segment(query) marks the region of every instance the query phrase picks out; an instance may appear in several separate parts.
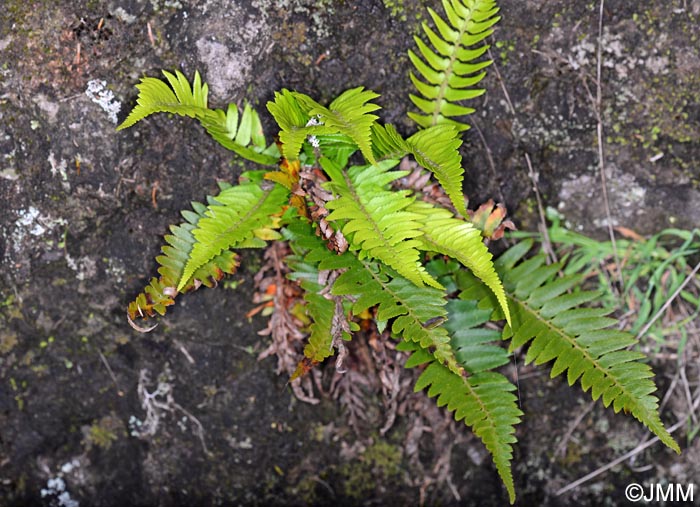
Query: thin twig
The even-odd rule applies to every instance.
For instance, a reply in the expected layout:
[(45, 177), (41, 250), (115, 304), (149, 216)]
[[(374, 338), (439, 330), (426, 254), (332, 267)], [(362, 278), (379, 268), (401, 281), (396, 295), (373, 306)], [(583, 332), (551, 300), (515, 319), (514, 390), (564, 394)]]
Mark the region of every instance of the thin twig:
[[(640, 444), (627, 453), (620, 457), (577, 480), (558, 490), (555, 494), (556, 497), (574, 489), (607, 471), (619, 464), (643, 451), (660, 440), (659, 436), (654, 438), (646, 442)], [(669, 435), (688, 423), (686, 418), (683, 418), (668, 429)], [(696, 410), (700, 405), (700, 396), (696, 398), (691, 409)]]
[(500, 86), (504, 94), (505, 99), (509, 109), (512, 115), (516, 117), (516, 112), (513, 105), (508, 92), (505, 86), (505, 82), (503, 80), (497, 65), (496, 60), (491, 53), (490, 48), (488, 51), (489, 59), (493, 62), (492, 67), (495, 73)]
[(684, 394), (688, 405), (689, 411), (689, 415), (693, 421), (694, 424), (698, 425), (698, 420), (694, 410), (693, 409), (693, 400), (692, 395), (690, 391), (690, 386), (687, 378), (686, 371), (686, 365), (684, 360), (683, 363), (680, 367), (679, 371), (683, 389)]
[(599, 169), (604, 205), (607, 221), (607, 225), (616, 265), (617, 275), (621, 292), (624, 288), (624, 284), (620, 262), (613, 227), (611, 214), (607, 190), (607, 183), (606, 179), (603, 138), (602, 105), (602, 49), (603, 27), (604, 0), (600, 0), (598, 34), (597, 60), (596, 81), (595, 113), (597, 121), (597, 141), (599, 165)]
[(105, 366), (114, 384), (117, 389), (117, 393), (120, 397), (124, 395), (124, 393), (121, 389), (119, 385), (115, 375), (112, 370), (107, 360), (103, 354), (99, 349), (98, 354), (100, 358)]
[[(574, 489), (607, 471), (628, 459), (638, 454), (655, 443), (660, 440), (658, 436), (644, 443), (639, 445), (632, 450), (620, 457), (579, 479), (558, 490), (555, 494), (556, 497)], [(685, 420), (681, 420), (667, 430), (672, 433), (687, 423)]]
[[(678, 384), (680, 377), (680, 373), (681, 372), (677, 371), (673, 378), (662, 399), (659, 405), (658, 413), (662, 413), (666, 405), (670, 400), (673, 393)], [(652, 434), (649, 432), (647, 432), (640, 441), (638, 445), (640, 445), (644, 443), (650, 439)], [(630, 458), (630, 466), (634, 466), (637, 456), (635, 455)]]
[(194, 359), (187, 349), (184, 346), (179, 340), (175, 339), (173, 342), (175, 346), (179, 349), (191, 365), (196, 363)]
[[(540, 227), (543, 238), (543, 247), (548, 256), (549, 260), (553, 263), (557, 262), (557, 257), (552, 246), (548, 231), (544, 209), (537, 181), (538, 177), (534, 170), (529, 154), (525, 151), (524, 155), (528, 168), (528, 175), (532, 183), (534, 193), (535, 193), (540, 221)], [(495, 73), (500, 86), (503, 92), (508, 108), (513, 116), (516, 117), (516, 112), (506, 87), (494, 58), (489, 49), (488, 51), (489, 57), (493, 62), (492, 67)]]
[(580, 413), (575, 420), (570, 426), (555, 450), (553, 457), (559, 455), (563, 456), (566, 446), (572, 435), (575, 430), (588, 413), (592, 410), (596, 402), (590, 402)]
[(553, 247), (549, 234), (543, 205), (537, 183), (538, 177), (534, 170), (528, 153), (526, 151), (524, 155), (528, 168), (528, 175), (531, 180), (536, 198), (540, 220), (540, 224), (539, 224), (543, 238), (543, 247), (551, 263), (557, 263), (558, 259)]
[(484, 148), (489, 167), (493, 177), (497, 184), (497, 188), (499, 196), (500, 201), (505, 204), (505, 198), (502, 192), (501, 185), (501, 179), (497, 172), (490, 147), (489, 147), (481, 129), (479, 127), (473, 119), (471, 124), (475, 129), (481, 141)]
[(148, 22), (147, 23), (147, 32), (148, 38), (152, 47), (155, 47), (156, 43), (154, 38), (150, 21)]

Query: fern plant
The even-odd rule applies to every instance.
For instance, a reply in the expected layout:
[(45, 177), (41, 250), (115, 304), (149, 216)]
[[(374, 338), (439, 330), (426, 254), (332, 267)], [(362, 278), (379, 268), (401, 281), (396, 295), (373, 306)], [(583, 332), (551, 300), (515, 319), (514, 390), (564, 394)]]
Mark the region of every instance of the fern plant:
[[(238, 268), (238, 248), (263, 248), (276, 241), (287, 241), (293, 252), (283, 260), (290, 277), (303, 292), (307, 342), (291, 381), (330, 356), (358, 331), (358, 316), (372, 315), (378, 329), (400, 340), (399, 348), (411, 354), (405, 366), (423, 368), (414, 389), (424, 389), (483, 441), (513, 503), (516, 493), (511, 468), (516, 426), (523, 414), (517, 404), (514, 385), (496, 369), (509, 362), (508, 352), (497, 343), (501, 338), (510, 341), (510, 351), (527, 347), (526, 362), (552, 363), (552, 376), (566, 373), (569, 384), (577, 382), (596, 399), (631, 414), (676, 452), (680, 449), (661, 423), (652, 375), (641, 354), (626, 349), (635, 342), (631, 336), (615, 329), (606, 309), (580, 306), (595, 301), (598, 294), (581, 289), (581, 278), (575, 275), (559, 276), (565, 266), (545, 263), (543, 255), (527, 257), (532, 241), (519, 242), (494, 263), (483, 238), (502, 235), (503, 209), (492, 212), (493, 204), (480, 208), (472, 222), (462, 190), (461, 131), (467, 127), (453, 118), (472, 111), (454, 102), (478, 96), (484, 91), (473, 87), (483, 78), (488, 61), (477, 61), (487, 50), (481, 43), (492, 31), (498, 9), (492, 0), (443, 0), (446, 20), (429, 8), (437, 32), (426, 23), (422, 24), (428, 43), (416, 37), (419, 54), (408, 53), (420, 77), (410, 74), (419, 94), (411, 97), (422, 113), (409, 113), (422, 129), (406, 138), (393, 125), (379, 123), (377, 94), (361, 87), (347, 90), (326, 106), (303, 93), (282, 89), (266, 107), (280, 128), (277, 143), (267, 143), (257, 111), (246, 104), (241, 115), (234, 104), (223, 110), (208, 107), (208, 89), (196, 72), (191, 84), (181, 72), (164, 72), (164, 80), (148, 77), (141, 79), (137, 104), (118, 129), (129, 127), (154, 113), (164, 112), (196, 119), (219, 144), (263, 168), (242, 173), (239, 184), (221, 184), (221, 193), (182, 212), (184, 221), (171, 227), (158, 261), (158, 274), (127, 308), (130, 323), (144, 331), (135, 321), (163, 315), (178, 295), (204, 286), (211, 287)], [(401, 184), (409, 172), (396, 167), (408, 155), (437, 179), (442, 199)], [(503, 324), (502, 334), (493, 323)]]

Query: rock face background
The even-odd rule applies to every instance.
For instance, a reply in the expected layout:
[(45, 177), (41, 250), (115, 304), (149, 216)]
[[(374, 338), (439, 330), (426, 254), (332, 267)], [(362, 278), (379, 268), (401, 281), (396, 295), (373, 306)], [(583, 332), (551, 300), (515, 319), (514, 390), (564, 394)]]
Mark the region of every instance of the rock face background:
[[(217, 180), (234, 180), (242, 167), (190, 122), (161, 116), (123, 133), (113, 129), (133, 105), (139, 76), (158, 75), (160, 69), (200, 70), (210, 85), (212, 105), (251, 100), (261, 112), (275, 90), (287, 86), (327, 101), (344, 89), (362, 84), (382, 94), (383, 118), (407, 133), (414, 128), (405, 117), (409, 84), (406, 52), (425, 15), (426, 1), (198, 0), (5, 0), (0, 15), (0, 468), (0, 497), (2, 505), (198, 505), (415, 504), (422, 495), (427, 504), (502, 505), (506, 498), (481, 443), (465, 435), (449, 458), (450, 478), (432, 485), (437, 457), (427, 432), (414, 455), (425, 475), (407, 463), (407, 423), (400, 421), (381, 438), (382, 414), (358, 432), (348, 427), (346, 414), (330, 398), (315, 407), (297, 401), (274, 371), (274, 360), (256, 361), (264, 319), (243, 317), (251, 309), (252, 277), (262, 261), (248, 254), (238, 290), (203, 291), (186, 299), (149, 336), (138, 335), (125, 322), (125, 306), (153, 273), (162, 235), (189, 201), (215, 192)], [(606, 234), (597, 163), (595, 92), (598, 3), (501, 0), (503, 18), (490, 49), (496, 65), (485, 82), (489, 91), (474, 117), (463, 148), (468, 175), (465, 190), (475, 205), (491, 197), (505, 201), (519, 227), (532, 230), (538, 221), (525, 154), (530, 156), (544, 203), (561, 211), (571, 226), (602, 237)], [(602, 105), (608, 187), (614, 223), (648, 234), (668, 226), (695, 227), (700, 221), (700, 46), (697, 35), (700, 0), (628, 2), (609, 0), (604, 11)], [(562, 458), (553, 450), (588, 400), (561, 382), (522, 368), (520, 385), (525, 421), (519, 428), (514, 470), (521, 505), (620, 502), (626, 483), (664, 480), (700, 484), (698, 438), (678, 458), (656, 445), (632, 467), (622, 465), (562, 498), (553, 492), (633, 447), (645, 434), (642, 427), (597, 405), (582, 421)], [(138, 395), (139, 380), (145, 390), (173, 398), (150, 435), (144, 435), (147, 418)], [(668, 384), (660, 364), (659, 384)]]

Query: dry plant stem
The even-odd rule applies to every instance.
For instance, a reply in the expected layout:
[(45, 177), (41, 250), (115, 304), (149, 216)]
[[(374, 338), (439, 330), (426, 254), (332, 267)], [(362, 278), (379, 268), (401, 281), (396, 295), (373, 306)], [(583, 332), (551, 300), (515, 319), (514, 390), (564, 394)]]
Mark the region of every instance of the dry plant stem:
[[(538, 212), (540, 220), (539, 228), (543, 236), (543, 247), (551, 263), (557, 262), (557, 258), (552, 246), (548, 232), (543, 205), (537, 182), (537, 175), (534, 170), (529, 154), (525, 151), (524, 155), (528, 169), (528, 175), (532, 183), (538, 207)], [(516, 112), (510, 97), (495, 60), (489, 48), (488, 52), (489, 57), (493, 62), (492, 66), (504, 95), (508, 108), (513, 116), (516, 117)]]
[[(655, 437), (650, 440), (639, 445), (627, 453), (620, 457), (562, 488), (555, 493), (556, 497), (574, 489), (607, 471), (628, 459), (637, 455), (647, 448), (659, 441), (659, 437)], [(683, 418), (667, 430), (671, 434), (683, 426), (687, 424), (687, 420)], [(697, 396), (691, 408), (694, 412), (700, 405), (700, 396)]]
[(179, 340), (175, 339), (173, 342), (176, 346), (182, 353), (190, 364), (196, 364), (195, 360), (189, 352)]
[(690, 385), (687, 378), (686, 369), (686, 363), (684, 360), (683, 363), (680, 367), (679, 371), (683, 389), (684, 394), (688, 405), (689, 411), (689, 415), (693, 421), (696, 426), (698, 424), (698, 420), (694, 410), (693, 409), (693, 400), (692, 395), (690, 391)]
[(330, 493), (331, 497), (335, 499), (336, 497), (335, 491), (333, 489), (329, 484), (329, 483), (321, 479), (320, 477), (316, 476), (312, 476), (309, 478), (315, 482), (316, 482), (322, 486)]
[(115, 375), (108, 362), (106, 358), (100, 350), (97, 350), (98, 354), (100, 358), (107, 370), (114, 384), (117, 389), (118, 396), (123, 396), (124, 392), (121, 389), (118, 383)]
[[(618, 281), (620, 285), (620, 290), (624, 289), (624, 282), (613, 228), (608, 196), (607, 189), (607, 183), (605, 171), (603, 135), (602, 108), (602, 46), (603, 24), (604, 0), (599, 3), (598, 37), (596, 72), (596, 96), (594, 98), (588, 85), (587, 79), (593, 77), (582, 71), (580, 73), (582, 82), (593, 108), (597, 124), (596, 128), (599, 168), (604, 205), (607, 221), (609, 235), (613, 249), (616, 267)], [(572, 65), (569, 61), (560, 57), (559, 55), (533, 50), (534, 53), (540, 54), (549, 59), (556, 59), (568, 65)], [(495, 71), (498, 76), (497, 67)]]
[(511, 113), (515, 118), (516, 112), (513, 105), (508, 92), (497, 65), (496, 61), (491, 52), (489, 48), (488, 50), (489, 59), (493, 62), (492, 67), (495, 73), (500, 86), (504, 94), (505, 99), (509, 109)]
[(487, 143), (482, 131), (473, 119), (471, 123), (474, 128), (479, 136), (481, 142), (484, 148), (486, 156), (492, 176), (497, 183), (497, 188), (499, 196), (500, 201), (505, 204), (505, 198), (502, 192), (501, 185), (501, 179), (496, 169), (491, 150)]
[(680, 379), (680, 371), (677, 371), (673, 377), (672, 381), (662, 399), (659, 405), (659, 413), (663, 410), (668, 402), (671, 398), (671, 396), (675, 389)]
[(669, 298), (653, 317), (639, 332), (636, 337), (637, 341), (641, 338), (666, 310), (675, 299), (690, 281), (694, 279), (695, 275), (700, 269), (700, 261), (688, 275), (683, 282)]
[[(670, 385), (666, 391), (662, 400), (659, 405), (659, 413), (662, 413), (666, 405), (670, 400), (672, 395), (676, 388), (680, 379), (680, 370), (678, 370), (673, 377)], [(650, 434), (647, 433), (643, 436), (638, 445), (642, 445), (650, 439)], [(630, 467), (634, 467), (638, 455), (630, 456), (629, 463)]]
[(545, 217), (545, 213), (537, 183), (538, 177), (534, 170), (528, 153), (525, 153), (524, 155), (528, 168), (528, 174), (532, 182), (538, 208), (538, 212), (540, 217), (539, 229), (543, 237), (543, 247), (551, 264), (558, 262), (558, 259), (551, 242)]
[[(642, 444), (620, 457), (577, 480), (558, 490), (555, 494), (556, 497), (574, 489), (607, 471), (628, 459), (638, 454), (660, 440), (658, 437), (654, 437), (654, 438)], [(678, 422), (668, 429), (669, 433), (672, 433), (682, 426), (686, 424), (686, 420), (678, 421)]]
[(607, 191), (607, 184), (605, 170), (603, 135), (602, 110), (602, 47), (603, 25), (604, 0), (601, 0), (599, 10), (598, 37), (596, 78), (596, 96), (594, 106), (595, 113), (597, 121), (597, 142), (598, 150), (599, 168), (604, 206), (606, 214), (608, 230), (613, 250), (615, 260), (618, 279), (621, 292), (624, 288), (624, 284), (613, 227)]
[(586, 416), (593, 408), (595, 406), (595, 402), (590, 402), (584, 409), (577, 417), (573, 423), (569, 427), (567, 431), (558, 445), (553, 455), (553, 459), (559, 456), (564, 456), (567, 444), (575, 430), (581, 422)]
[[(688, 405), (690, 408), (690, 414), (695, 420), (695, 414), (692, 408), (692, 395), (690, 395), (690, 389), (685, 372), (685, 358), (683, 364), (677, 370), (673, 377), (671, 382), (662, 399), (659, 405), (659, 414), (663, 411), (666, 405), (670, 400), (672, 395), (681, 380), (683, 383), (683, 387), (688, 401)], [(651, 434), (646, 434), (640, 442), (640, 445), (649, 440)], [(634, 465), (637, 456), (632, 456), (630, 459), (630, 466)]]

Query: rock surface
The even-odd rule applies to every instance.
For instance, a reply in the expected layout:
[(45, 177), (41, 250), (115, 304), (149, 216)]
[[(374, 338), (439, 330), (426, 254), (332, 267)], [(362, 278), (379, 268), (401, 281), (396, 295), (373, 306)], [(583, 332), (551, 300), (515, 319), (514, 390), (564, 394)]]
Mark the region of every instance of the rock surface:
[[(384, 119), (409, 133), (407, 51), (425, 15), (422, 1), (240, 0), (93, 0), (6, 0), (0, 16), (0, 501), (4, 505), (197, 505), (416, 504), (426, 478), (410, 474), (405, 461), (406, 424), (399, 421), (386, 437), (378, 437), (382, 419), (358, 436), (332, 399), (314, 407), (297, 401), (275, 373), (273, 360), (256, 361), (263, 318), (243, 318), (251, 308), (252, 278), (261, 259), (248, 254), (238, 290), (202, 291), (186, 299), (148, 336), (136, 334), (126, 323), (125, 307), (154, 271), (161, 238), (186, 203), (216, 192), (216, 181), (233, 181), (242, 167), (190, 122), (160, 116), (120, 134), (114, 128), (134, 104), (138, 77), (169, 69), (204, 73), (214, 105), (250, 100), (261, 110), (274, 91), (286, 86), (327, 101), (344, 89), (362, 84), (380, 93)], [(606, 223), (598, 167), (596, 92), (598, 3), (502, 0), (503, 18), (490, 49), (496, 65), (487, 78), (488, 95), (478, 107), (463, 149), (468, 175), (466, 190), (474, 205), (491, 197), (505, 201), (521, 228), (535, 228), (538, 220), (525, 155), (529, 154), (544, 203), (560, 211), (572, 227), (605, 237)], [(695, 227), (700, 221), (700, 47), (697, 30), (700, 0), (634, 2), (605, 2), (600, 115), (612, 222), (645, 234), (670, 226)], [(519, 381), (526, 419), (520, 430), (514, 470), (521, 505), (559, 505), (554, 491), (634, 446), (645, 434), (642, 427), (597, 405), (583, 421), (564, 459), (552, 453), (587, 399), (561, 382), (526, 375)], [(578, 489), (567, 501), (583, 504), (617, 504), (627, 483), (658, 480), (700, 484), (698, 438), (679, 458), (655, 446), (646, 457), (653, 467), (642, 474), (621, 467)], [(452, 453), (452, 482), (424, 489), (427, 504), (503, 505), (506, 497), (479, 441), (466, 439)], [(157, 392), (173, 401), (149, 417), (141, 401)], [(431, 446), (423, 441), (420, 456), (430, 465)]]

